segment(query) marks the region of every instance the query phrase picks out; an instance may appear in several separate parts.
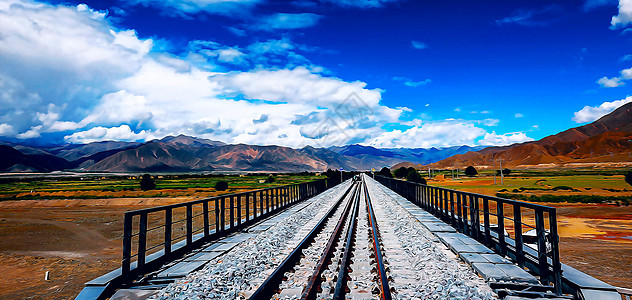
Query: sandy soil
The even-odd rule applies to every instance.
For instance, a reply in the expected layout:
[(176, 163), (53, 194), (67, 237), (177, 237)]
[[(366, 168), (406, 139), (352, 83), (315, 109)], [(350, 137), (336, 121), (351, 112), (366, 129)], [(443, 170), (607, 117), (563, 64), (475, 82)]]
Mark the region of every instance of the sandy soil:
[[(0, 275), (0, 299), (73, 299), (81, 291), (84, 283), (119, 267), (121, 258), (121, 245), (123, 212), (130, 210), (192, 200), (188, 198), (168, 198), (166, 199), (115, 199), (93, 200), (29, 200), (0, 202), (0, 264), (2, 268)], [(45, 271), (50, 271), (50, 281), (44, 281)]]

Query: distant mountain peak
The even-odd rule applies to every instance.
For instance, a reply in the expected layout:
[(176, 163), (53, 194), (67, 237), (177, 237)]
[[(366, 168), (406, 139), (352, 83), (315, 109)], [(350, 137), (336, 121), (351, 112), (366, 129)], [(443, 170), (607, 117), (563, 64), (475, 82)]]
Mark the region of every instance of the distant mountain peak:
[(181, 134), (176, 136), (167, 136), (159, 140), (159, 141), (167, 143), (175, 143), (187, 145), (192, 145), (197, 143), (206, 145), (215, 146), (222, 146), (227, 144), (223, 142), (207, 139), (194, 137)]

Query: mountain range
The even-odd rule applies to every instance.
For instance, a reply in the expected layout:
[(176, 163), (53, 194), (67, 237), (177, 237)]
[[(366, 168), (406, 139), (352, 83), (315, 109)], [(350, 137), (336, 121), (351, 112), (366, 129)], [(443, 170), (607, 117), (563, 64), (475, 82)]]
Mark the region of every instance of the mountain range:
[(589, 124), (567, 130), (535, 141), (500, 147), (489, 147), (481, 150), (458, 154), (430, 164), (417, 164), (411, 161), (398, 164), (394, 167), (404, 166), (408, 167), (412, 166), (419, 169), (436, 168), (442, 169), (455, 167), (460, 168), (471, 165), (483, 168), (498, 167), (501, 159), (503, 167), (521, 168), (554, 166), (558, 167), (587, 165), (585, 166), (607, 163), (632, 163), (632, 103), (628, 103), (608, 114)]
[(255, 171), (285, 172), (320, 171), (343, 168), (347, 170), (368, 170), (407, 161), (424, 164), (435, 162), (453, 155), (483, 149), (479, 147), (461, 146), (457, 147), (418, 149), (401, 148), (379, 149), (369, 146), (353, 145), (325, 148), (316, 148), (309, 146), (299, 149), (277, 146), (264, 146), (240, 144), (228, 144), (221, 142), (181, 135), (168, 137), (143, 143), (106, 141), (80, 145), (75, 144), (48, 146), (31, 146), (0, 142), (0, 155), (3, 159), (0, 164), (0, 171), (9, 172), (46, 172), (62, 170), (69, 170), (89, 172), (142, 172)]
[(267, 146), (226, 143), (183, 135), (167, 137), (142, 143), (107, 141), (89, 143), (46, 146), (31, 146), (0, 141), (0, 172), (47, 172), (65, 170), (92, 172), (140, 172), (257, 171), (282, 172), (323, 171), (328, 169), (363, 170), (378, 169), (385, 166), (427, 168), (461, 168), (470, 165), (488, 169), (501, 159), (504, 167), (519, 168), (523, 167), (564, 166), (595, 163), (632, 162), (632, 103), (628, 103), (592, 123), (564, 131), (535, 141), (499, 147), (479, 147), (461, 146), (442, 148), (377, 148), (360, 145), (350, 145), (325, 148), (316, 148), (309, 146), (299, 149), (272, 145)]

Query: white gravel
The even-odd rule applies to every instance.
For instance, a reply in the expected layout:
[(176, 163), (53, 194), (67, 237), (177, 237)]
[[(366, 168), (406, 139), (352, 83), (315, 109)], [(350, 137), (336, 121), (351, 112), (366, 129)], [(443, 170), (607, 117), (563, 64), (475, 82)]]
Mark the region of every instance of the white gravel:
[(308, 200), (312, 203), (299, 211), (259, 234), (237, 245), (232, 251), (211, 261), (201, 270), (190, 274), (179, 281), (171, 284), (150, 299), (246, 299), (255, 291), (317, 223), (352, 182), (348, 181)]
[(490, 287), (465, 264), (440, 243), (434, 235), (430, 232), (402, 206), (392, 198), (401, 196), (387, 193), (384, 187), (368, 176), (364, 176), (369, 192), (381, 235), (388, 273), (393, 278), (389, 285), (394, 292), (394, 298), (401, 299), (496, 299), (496, 295), (492, 292)]

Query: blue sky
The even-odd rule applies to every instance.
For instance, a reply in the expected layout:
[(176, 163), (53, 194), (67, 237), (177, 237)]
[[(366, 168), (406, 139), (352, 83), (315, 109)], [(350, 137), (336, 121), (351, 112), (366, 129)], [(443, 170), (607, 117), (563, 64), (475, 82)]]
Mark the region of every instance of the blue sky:
[(102, 140), (144, 141), (180, 133), (232, 143), (271, 144), (295, 147), (310, 145), (319, 147), (357, 143), (382, 147), (437, 147), (457, 145), (503, 145), (536, 139), (593, 121), (631, 100), (629, 81), (632, 77), (632, 2), (600, 0), (564, 1), (359, 1), (171, 0), (50, 1), (0, 0), (0, 126), (0, 139), (28, 143), (83, 143)]

